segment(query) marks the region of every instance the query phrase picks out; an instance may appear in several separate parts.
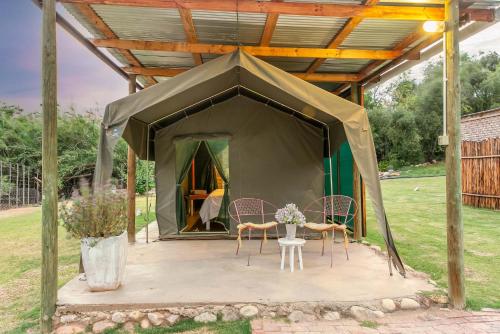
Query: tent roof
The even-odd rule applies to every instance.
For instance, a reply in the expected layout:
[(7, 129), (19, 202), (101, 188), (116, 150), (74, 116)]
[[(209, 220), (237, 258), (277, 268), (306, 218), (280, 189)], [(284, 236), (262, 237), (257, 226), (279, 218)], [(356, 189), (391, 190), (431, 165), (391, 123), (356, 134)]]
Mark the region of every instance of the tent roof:
[(156, 85), (107, 105), (102, 128), (94, 182), (98, 186), (107, 184), (111, 176), (112, 164), (112, 151), (121, 135), (142, 159), (152, 157), (151, 140), (153, 131), (149, 131), (157, 122), (171, 119), (163, 127), (189, 116), (189, 112), (205, 110), (210, 104), (203, 105), (203, 100), (214, 104), (225, 99), (220, 97), (222, 93), (241, 88), (253, 98), (265, 102), (272, 102), (278, 109), (287, 108), (294, 116), (317, 121), (323, 126), (328, 135), (330, 151), (339, 144), (347, 139), (357, 165), (374, 205), (376, 217), (394, 263), (400, 272), (404, 275), (404, 268), (395, 247), (384, 212), (375, 151), (367, 114), (362, 107), (339, 97), (300, 79), (240, 50), (233, 52), (196, 67), (163, 83)]
[(329, 126), (355, 118), (365, 111), (363, 107), (341, 98), (275, 67), (245, 52), (239, 50), (201, 65), (168, 80), (118, 100), (108, 105), (102, 124), (107, 128), (119, 127), (124, 129), (123, 136), (141, 158), (146, 159), (147, 132), (149, 127), (153, 130), (157, 130), (189, 115), (190, 113), (205, 109), (213, 104), (239, 94), (245, 95), (271, 105), (278, 109), (286, 109), (307, 121), (314, 122), (318, 125)]

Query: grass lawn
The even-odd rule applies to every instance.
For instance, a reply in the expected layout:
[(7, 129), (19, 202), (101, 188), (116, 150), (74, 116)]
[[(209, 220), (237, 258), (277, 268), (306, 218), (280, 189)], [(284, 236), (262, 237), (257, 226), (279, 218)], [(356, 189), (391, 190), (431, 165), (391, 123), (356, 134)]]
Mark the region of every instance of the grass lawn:
[(445, 167), (444, 162), (437, 162), (437, 163), (424, 166), (408, 166), (400, 168), (400, 177), (416, 177), (437, 176), (445, 176)]
[[(417, 270), (429, 273), (434, 281), (443, 287), (447, 286), (446, 212), (445, 204), (445, 177), (430, 177), (426, 178), (406, 178), (381, 181), (388, 219), (400, 254), (404, 262)], [(500, 308), (500, 212), (463, 206), (463, 214), (465, 249), (465, 268), (467, 303), (470, 308), (475, 309), (483, 307), (491, 307)], [(368, 241), (383, 246), (383, 241), (378, 232), (370, 204), (368, 210)]]
[[(26, 329), (36, 326), (39, 316), (40, 272), (41, 250), (41, 207), (31, 207), (33, 208), (16, 209), (9, 214), (5, 211), (0, 213), (0, 332), (25, 333)], [(59, 285), (62, 285), (77, 274), (79, 261), (79, 241), (66, 238), (66, 231), (60, 226), (59, 231)], [(145, 225), (145, 214), (136, 218), (137, 231)], [(137, 208), (141, 208), (145, 213), (146, 203), (145, 197), (138, 197), (137, 202)], [(151, 220), (156, 219), (152, 213)], [(154, 197), (152, 201), (154, 209)]]
[[(443, 287), (447, 285), (446, 266), (446, 242), (444, 177), (429, 177), (427, 178), (403, 178), (383, 181), (382, 184), (387, 213), (399, 251), (404, 261), (415, 269), (429, 273), (435, 281)], [(25, 333), (28, 328), (36, 328), (39, 314), (40, 272), (40, 230), (41, 208), (28, 208), (8, 214), (0, 211), (0, 332)], [(469, 307), (476, 309), (482, 307), (500, 307), (500, 213), (489, 210), (464, 207), (466, 286)], [(60, 227), (59, 234), (59, 285), (63, 284), (77, 274), (79, 257), (79, 241), (67, 239), (65, 231)], [(218, 322), (207, 327), (206, 332), (223, 333), (244, 333), (249, 330), (249, 322), (222, 323)], [(373, 212), (368, 212), (368, 241), (382, 245), (382, 239), (377, 231), (373, 217)], [(199, 325), (187, 322), (167, 331), (157, 329), (144, 333), (171, 333), (197, 329)], [(137, 217), (137, 231), (144, 225), (144, 215)], [(138, 198), (138, 207), (145, 211), (145, 198)]]

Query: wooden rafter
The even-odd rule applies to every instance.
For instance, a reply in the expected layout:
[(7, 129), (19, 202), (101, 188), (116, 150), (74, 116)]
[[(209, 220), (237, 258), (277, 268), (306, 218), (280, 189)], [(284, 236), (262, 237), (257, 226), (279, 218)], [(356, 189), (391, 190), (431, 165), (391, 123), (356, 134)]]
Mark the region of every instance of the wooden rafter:
[[(419, 31), (412, 33), (396, 44), (393, 49), (402, 52), (411, 45), (420, 40), (426, 37), (429, 34), (422, 31)], [(373, 62), (369, 64), (360, 71), (360, 76), (365, 79), (374, 70), (383, 65), (386, 61), (379, 60)], [(405, 54), (406, 59), (415, 58), (415, 53)]]
[(351, 86), (350, 83), (345, 83), (347, 84), (344, 84), (337, 88), (336, 90), (332, 91), (333, 94), (338, 95), (339, 95)]
[(94, 46), (128, 50), (141, 50), (156, 51), (179, 52), (197, 53), (218, 54), (224, 54), (232, 52), (239, 48), (255, 56), (284, 57), (313, 58), (329, 58), (352, 59), (393, 59), (400, 56), (402, 52), (390, 50), (370, 50), (348, 49), (331, 49), (309, 48), (272, 47), (250, 46), (241, 46), (221, 44), (210, 44), (194, 43), (172, 42), (133, 40), (109, 39), (93, 39)]
[[(268, 13), (266, 19), (265, 25), (263, 31), (260, 42), (260, 46), (269, 46), (275, 29), (278, 21), (279, 15), (278, 13)], [(276, 2), (280, 2), (283, 0), (272, 0), (272, 1)]]
[[(73, 4), (80, 12), (83, 15), (107, 38), (112, 39), (116, 39), (117, 37), (115, 33), (111, 29), (100, 17), (91, 7), (89, 4), (81, 3)], [(140, 67), (142, 65), (134, 55), (128, 50), (119, 49), (121, 50), (117, 50), (127, 61), (130, 65)], [(156, 80), (152, 77), (145, 77), (148, 84), (157, 84)]]
[[(161, 8), (176, 8), (180, 6), (187, 9), (196, 10), (221, 11), (259, 13), (269, 13), (293, 15), (324, 16), (349, 18), (354, 17), (369, 18), (391, 20), (416, 20), (420, 21), (435, 20), (441, 21), (444, 20), (444, 9), (440, 7), (418, 6), (377, 6), (324, 3), (284, 2), (274, 2), (247, 0), (239, 0), (238, 2), (234, 0), (60, 0), (60, 2), (71, 3), (98, 4)], [(475, 21), (482, 20), (491, 21), (495, 19), (495, 11), (491, 9), (484, 9), (468, 8), (463, 11), (472, 17)]]
[[(295, 76), (302, 79), (307, 81), (318, 82), (356, 82), (360, 80), (360, 76), (358, 74), (348, 73), (306, 73), (290, 72)], [(127, 67), (122, 69), (131, 74), (143, 75), (152, 76), (159, 76), (170, 77), (175, 76), (189, 70), (189, 68), (173, 68), (151, 67), (147, 68), (143, 67)]]
[(431, 45), (437, 41), (442, 38), (442, 34), (436, 33), (431, 35), (416, 46), (401, 56), (394, 60), (388, 64), (378, 69), (374, 72), (369, 74), (363, 71), (359, 74), (362, 76), (363, 85), (378, 78), (379, 74), (384, 72), (394, 67), (407, 60), (412, 59), (418, 59), (421, 50)]
[[(333, 49), (338, 48), (354, 29), (362, 22), (363, 18), (359, 17), (354, 17), (349, 19), (336, 35), (333, 38), (328, 45), (327, 48), (331, 48)], [(313, 73), (324, 63), (326, 59), (321, 58), (319, 59), (315, 59), (312, 63), (307, 70), (307, 73)], [(374, 5), (380, 0), (367, 0), (364, 5)]]
[[(181, 19), (186, 36), (186, 40), (190, 43), (197, 43), (198, 40), (191, 13), (191, 10), (179, 6), (178, 8)], [(200, 65), (203, 63), (202, 58), (200, 53), (194, 53), (192, 54), (195, 65)]]
[(273, 34), (279, 17), (279, 14), (273, 13), (268, 13), (267, 16), (266, 21), (261, 38), (260, 42), (260, 46), (269, 46)]

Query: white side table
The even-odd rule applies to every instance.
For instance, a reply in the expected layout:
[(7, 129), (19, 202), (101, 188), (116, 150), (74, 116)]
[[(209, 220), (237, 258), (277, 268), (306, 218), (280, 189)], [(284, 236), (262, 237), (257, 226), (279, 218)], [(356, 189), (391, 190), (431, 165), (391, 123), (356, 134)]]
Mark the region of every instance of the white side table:
[(302, 250), (302, 246), (305, 244), (306, 240), (300, 238), (296, 238), (291, 240), (284, 238), (280, 238), (278, 241), (281, 248), (281, 270), (284, 270), (286, 250), (287, 246), (289, 250), (290, 271), (293, 272), (294, 270), (294, 257), (295, 247), (298, 251), (299, 265), (299, 270), (303, 270)]

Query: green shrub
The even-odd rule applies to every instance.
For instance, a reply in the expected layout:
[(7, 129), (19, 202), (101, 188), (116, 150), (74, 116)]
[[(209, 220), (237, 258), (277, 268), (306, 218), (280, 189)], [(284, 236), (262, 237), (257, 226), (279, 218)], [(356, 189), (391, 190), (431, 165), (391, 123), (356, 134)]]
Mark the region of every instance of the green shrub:
[(104, 238), (121, 235), (126, 228), (128, 223), (127, 214), (127, 199), (126, 192), (108, 189), (104, 189), (97, 192), (91, 193), (87, 184), (82, 184), (80, 188), (79, 194), (74, 195), (71, 201), (67, 201), (61, 204), (60, 215), (63, 225), (71, 236), (78, 239), (90, 237), (104, 237)]

